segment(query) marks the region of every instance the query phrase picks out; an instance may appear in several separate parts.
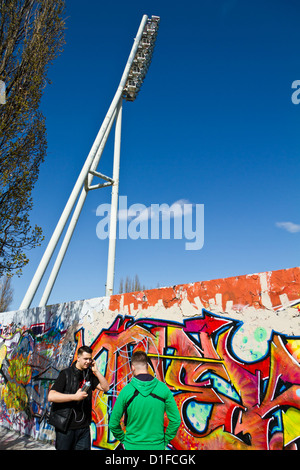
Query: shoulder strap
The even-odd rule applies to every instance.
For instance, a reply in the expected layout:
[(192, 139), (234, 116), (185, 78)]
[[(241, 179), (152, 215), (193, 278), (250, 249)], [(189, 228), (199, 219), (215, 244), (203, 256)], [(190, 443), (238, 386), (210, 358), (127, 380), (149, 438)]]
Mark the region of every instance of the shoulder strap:
[(153, 393), (150, 393), (150, 395), (154, 398), (158, 399), (163, 402), (165, 402), (165, 399)]
[[(138, 390), (136, 389), (134, 393), (127, 403), (125, 404), (124, 411), (124, 423), (126, 427), (128, 416), (127, 410), (129, 406), (137, 395), (139, 394)], [(163, 402), (165, 402), (165, 399), (153, 393), (150, 393), (150, 396)]]
[(124, 411), (124, 422), (125, 426), (126, 426), (128, 418), (127, 409), (128, 407), (134, 399), (139, 393), (137, 389), (136, 389), (134, 393), (127, 403), (125, 404)]

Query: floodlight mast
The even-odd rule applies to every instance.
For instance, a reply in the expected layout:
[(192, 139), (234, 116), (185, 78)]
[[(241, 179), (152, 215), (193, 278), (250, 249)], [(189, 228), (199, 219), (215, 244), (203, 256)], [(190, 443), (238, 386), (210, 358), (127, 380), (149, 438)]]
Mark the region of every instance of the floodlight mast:
[[(112, 205), (110, 227), (106, 295), (111, 295), (113, 292), (116, 236), (118, 201), (119, 173), (121, 130), (122, 100), (134, 101), (148, 70), (151, 60), (160, 20), (158, 16), (152, 16), (150, 20), (147, 15), (144, 14), (117, 90), (90, 151), (67, 202), (38, 267), (33, 277), (29, 287), (19, 308), (24, 309), (29, 308), (47, 268), (56, 247), (77, 200), (78, 200), (66, 233), (39, 305), (41, 307), (46, 305), (50, 295), (75, 228), (88, 192), (92, 190), (112, 185)], [(96, 171), (114, 121), (116, 121), (115, 130), (115, 144), (113, 178), (108, 177)], [(102, 179), (106, 182), (91, 186), (94, 176)]]

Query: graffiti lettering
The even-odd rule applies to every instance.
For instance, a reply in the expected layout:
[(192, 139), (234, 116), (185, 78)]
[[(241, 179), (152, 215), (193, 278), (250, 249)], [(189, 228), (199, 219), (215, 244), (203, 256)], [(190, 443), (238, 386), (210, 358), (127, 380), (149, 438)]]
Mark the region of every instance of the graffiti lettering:
[[(204, 310), (204, 316), (186, 320), (183, 325), (170, 322), (146, 319), (134, 321), (132, 317), (118, 317), (109, 329), (101, 332), (91, 346), (97, 359), (105, 352), (107, 363), (105, 374), (111, 386), (109, 394), (94, 394), (94, 418), (96, 431), (93, 443), (96, 447), (114, 449), (118, 444), (108, 434), (107, 422), (118, 392), (131, 378), (129, 363), (131, 355), (136, 349), (144, 349), (150, 358), (152, 371), (159, 379), (164, 381), (172, 391), (182, 418), (182, 423), (171, 447), (175, 449), (257, 449), (298, 448), (298, 440), (300, 436), (299, 415), (300, 380), (300, 366), (293, 354), (300, 342), (296, 339), (288, 338), (274, 334), (270, 343), (269, 353), (262, 359), (253, 363), (244, 363), (237, 358), (232, 349), (232, 339), (237, 329), (237, 322), (217, 317)], [(81, 330), (77, 334), (77, 348), (82, 345), (83, 334)]]

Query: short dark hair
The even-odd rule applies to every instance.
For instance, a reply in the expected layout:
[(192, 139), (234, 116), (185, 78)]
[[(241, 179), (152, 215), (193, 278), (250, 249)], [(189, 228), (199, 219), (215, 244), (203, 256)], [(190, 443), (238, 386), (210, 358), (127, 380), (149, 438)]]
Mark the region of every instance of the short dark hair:
[(141, 365), (145, 365), (145, 367), (148, 363), (148, 359), (147, 354), (143, 351), (137, 351), (133, 353), (131, 359), (131, 363), (138, 363)]
[(77, 354), (79, 356), (83, 354), (83, 353), (87, 353), (92, 354), (93, 350), (89, 346), (83, 345), (85, 346), (82, 346), (78, 349)]

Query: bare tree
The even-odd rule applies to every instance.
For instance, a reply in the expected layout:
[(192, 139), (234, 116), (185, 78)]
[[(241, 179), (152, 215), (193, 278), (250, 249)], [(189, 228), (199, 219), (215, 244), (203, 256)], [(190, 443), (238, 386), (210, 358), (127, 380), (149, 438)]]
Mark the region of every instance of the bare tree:
[(0, 312), (5, 312), (9, 310), (9, 307), (13, 299), (13, 290), (11, 286), (11, 278), (8, 276), (3, 276), (0, 280)]
[(49, 65), (61, 51), (64, 43), (64, 21), (62, 17), (64, 10), (64, 0), (0, 0), (0, 80), (5, 83), (6, 93), (6, 103), (0, 105), (0, 277), (5, 273), (20, 273), (29, 260), (23, 251), (39, 245), (43, 239), (41, 227), (30, 227), (29, 213), (33, 205), (31, 194), (38, 177), (39, 167), (45, 157), (47, 149), (45, 119), (39, 109), (41, 98), (48, 80), (47, 75)]
[(119, 290), (119, 294), (131, 292), (136, 292), (141, 291), (146, 289), (146, 287), (141, 285), (138, 275), (135, 276), (133, 280), (128, 276), (126, 276), (125, 283), (124, 282), (123, 277), (120, 281)]

